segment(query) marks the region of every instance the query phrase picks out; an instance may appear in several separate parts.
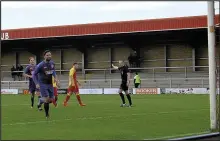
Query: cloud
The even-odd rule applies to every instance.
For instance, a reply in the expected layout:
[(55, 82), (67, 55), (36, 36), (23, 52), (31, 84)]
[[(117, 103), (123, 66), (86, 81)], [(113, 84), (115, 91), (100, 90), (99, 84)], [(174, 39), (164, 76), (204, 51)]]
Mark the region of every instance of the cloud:
[(160, 8), (171, 6), (172, 6), (172, 3), (164, 2), (109, 2), (109, 3), (105, 5), (100, 7), (100, 10), (105, 11), (132, 11), (149, 10), (156, 10)]
[[(3, 1), (1, 7), (2, 5), (2, 25), (1, 29), (22, 28), (44, 26), (65, 25), (106, 22), (134, 20), (157, 18), (179, 17), (184, 16), (188, 16), (203, 15), (207, 14), (207, 1), (201, 2), (151, 2), (108, 2), (104, 1), (94, 2), (56, 2), (8, 2)], [(215, 2), (215, 8), (219, 8), (219, 2)], [(219, 13), (219, 9), (216, 9), (216, 14)], [(16, 24), (13, 23), (16, 21)]]
[(22, 1), (18, 2), (11, 2), (13, 1), (7, 2), (3, 1), (2, 3), (1, 1), (1, 8), (13, 8), (11, 9), (18, 8), (54, 8), (58, 9), (59, 7), (59, 9), (66, 8), (79, 8), (79, 6), (82, 6), (86, 4), (86, 5), (92, 3), (90, 2), (63, 2), (53, 1), (49, 2), (45, 1), (44, 3), (44, 1), (40, 2), (30, 2), (32, 1), (26, 2)]

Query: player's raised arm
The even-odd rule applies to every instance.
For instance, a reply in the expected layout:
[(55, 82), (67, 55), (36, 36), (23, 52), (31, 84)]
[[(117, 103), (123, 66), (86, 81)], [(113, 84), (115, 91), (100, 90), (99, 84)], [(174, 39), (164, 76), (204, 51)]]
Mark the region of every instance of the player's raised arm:
[(114, 69), (118, 69), (119, 67), (114, 65), (113, 63), (112, 66)]
[(24, 71), (23, 76), (26, 77), (32, 78), (32, 75), (27, 74), (29, 73), (29, 66), (27, 66)]

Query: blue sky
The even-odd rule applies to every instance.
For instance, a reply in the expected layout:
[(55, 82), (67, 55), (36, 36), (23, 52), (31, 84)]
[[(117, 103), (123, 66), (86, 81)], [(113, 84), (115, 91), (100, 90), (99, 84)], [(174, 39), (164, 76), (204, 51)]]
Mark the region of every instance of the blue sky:
[[(1, 23), (2, 29), (12, 29), (21, 28), (36, 27), (49, 26), (64, 25), (81, 24), (103, 22), (108, 22), (129, 20), (152, 19), (158, 18), (177, 17), (188, 16), (203, 15), (207, 15), (207, 1), (199, 2), (194, 1), (190, 2), (185, 1), (179, 2), (166, 2), (168, 1), (160, 2), (151, 2), (147, 1), (143, 2), (109, 2), (105, 1), (89, 2), (54, 2), (15, 2), (7, 2), (3, 1), (1, 5), (2, 7)], [(215, 4), (215, 8), (219, 8), (219, 4), (217, 1)], [(216, 14), (220, 12), (217, 9)]]

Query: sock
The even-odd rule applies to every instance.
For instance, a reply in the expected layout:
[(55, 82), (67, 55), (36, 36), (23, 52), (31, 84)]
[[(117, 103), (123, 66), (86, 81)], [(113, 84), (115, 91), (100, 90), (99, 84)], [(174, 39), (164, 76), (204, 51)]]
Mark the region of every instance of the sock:
[(41, 109), (41, 104), (38, 104), (37, 107), (39, 109)]
[(82, 102), (80, 96), (81, 95), (76, 95), (76, 97), (78, 101), (78, 102), (81, 106)]
[(123, 93), (119, 93), (120, 96), (123, 104), (125, 104), (125, 99)]
[(33, 108), (34, 102), (34, 93), (32, 93), (31, 98), (31, 105)]
[(40, 102), (40, 98), (42, 97), (38, 96), (38, 105)]
[(130, 94), (128, 94), (126, 95), (130, 105), (132, 105), (132, 102)]
[(44, 103), (44, 108), (46, 116), (47, 118), (49, 115), (49, 103)]
[(44, 99), (43, 98), (39, 98), (38, 105), (40, 105), (44, 103)]
[(38, 107), (37, 105), (38, 109), (41, 108), (42, 104), (44, 103), (44, 99), (41, 98), (41, 97), (37, 97), (39, 98), (38, 101)]
[(57, 102), (58, 98), (58, 96), (55, 96), (55, 102)]
[(70, 100), (70, 95), (67, 95), (65, 101), (63, 102), (68, 102), (69, 98)]

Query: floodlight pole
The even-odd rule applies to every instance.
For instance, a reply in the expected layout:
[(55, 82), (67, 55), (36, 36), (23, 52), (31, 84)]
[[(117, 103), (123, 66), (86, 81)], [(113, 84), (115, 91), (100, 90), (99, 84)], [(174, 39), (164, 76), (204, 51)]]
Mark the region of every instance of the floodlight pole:
[(216, 98), (216, 72), (215, 74), (216, 69), (215, 52), (215, 33), (214, 12), (214, 1), (209, 1), (207, 2), (208, 6), (208, 13), (207, 17), (208, 27), (207, 26), (208, 34), (208, 50), (209, 68), (209, 79), (210, 97), (210, 126), (211, 130), (216, 130), (217, 128), (217, 123)]

